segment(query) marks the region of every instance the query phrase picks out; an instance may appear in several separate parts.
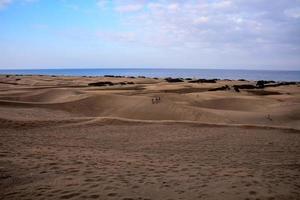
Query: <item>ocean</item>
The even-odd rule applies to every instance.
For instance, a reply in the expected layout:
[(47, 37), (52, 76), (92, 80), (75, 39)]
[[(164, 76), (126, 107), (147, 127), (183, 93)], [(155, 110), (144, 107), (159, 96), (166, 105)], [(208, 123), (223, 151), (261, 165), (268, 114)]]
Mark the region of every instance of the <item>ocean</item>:
[(156, 77), (160, 78), (169, 77), (177, 78), (175, 77), (188, 78), (204, 78), (208, 79), (212, 78), (225, 79), (231, 79), (238, 80), (236, 79), (257, 80), (263, 80), (286, 81), (300, 81), (300, 71), (282, 71), (260, 70), (242, 70), (208, 69), (132, 69), (134, 68), (128, 69), (121, 68), (119, 69), (107, 69), (102, 68), (94, 69), (85, 69), (45, 69), (11, 70), (0, 70), (0, 74), (4, 74), (43, 75), (52, 75), (75, 76), (102, 76), (106, 75), (125, 76), (137, 76)]

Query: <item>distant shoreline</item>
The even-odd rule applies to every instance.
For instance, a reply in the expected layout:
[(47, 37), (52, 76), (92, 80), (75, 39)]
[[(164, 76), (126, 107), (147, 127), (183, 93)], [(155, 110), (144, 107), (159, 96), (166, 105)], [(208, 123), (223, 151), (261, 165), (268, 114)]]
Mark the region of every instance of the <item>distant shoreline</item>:
[[(0, 73), (0, 76), (12, 77), (16, 76), (17, 77), (28, 76), (37, 77), (35, 76), (46, 77), (65, 77), (84, 78), (107, 78), (134, 79), (142, 78), (143, 79), (159, 79), (163, 80), (172, 79), (177, 79), (185, 81), (195, 81), (200, 80), (196, 78), (184, 77), (157, 77), (137, 76), (132, 76), (112, 75), (103, 75), (99, 76), (95, 75), (96, 76), (78, 75), (54, 75), (48, 74), (50, 75), (44, 74), (4, 74)], [(284, 81), (264, 80), (258, 80), (238, 79), (228, 79), (214, 78), (208, 79), (204, 78), (201, 80), (207, 80), (207, 81), (211, 80), (222, 81), (249, 81), (253, 82), (262, 81), (270, 81), (279, 83), (282, 82), (295, 82), (300, 83), (300, 81)]]
[(133, 69), (135, 68), (128, 69), (122, 68), (124, 69), (98, 69), (93, 69), (29, 69), (21, 70), (23, 69), (13, 70), (0, 70), (0, 74), (5, 75), (37, 75), (60, 76), (71, 76), (80, 77), (87, 76), (98, 77), (102, 77), (106, 75), (117, 76), (122, 76), (126, 77), (133, 76), (143, 76), (153, 78), (155, 77), (160, 78), (172, 77), (173, 78), (190, 78), (197, 79), (201, 78), (208, 79), (225, 79), (236, 80), (241, 79), (257, 81), (260, 80), (288, 81), (300, 81), (300, 71), (282, 71), (260, 70), (252, 70), (214, 69), (153, 69), (155, 68), (147, 69)]
[(10, 68), (12, 69), (6, 68), (1, 68), (0, 66), (0, 71), (9, 71), (11, 70), (16, 71), (25, 70), (23, 71), (36, 70), (218, 70), (237, 71), (235, 70), (242, 71), (268, 71), (287, 72), (300, 72), (300, 68), (299, 70), (293, 70), (289, 69), (285, 70), (281, 70), (273, 69), (275, 70), (269, 69), (255, 69), (229, 68), (228, 69), (224, 68), (149, 68), (126, 68), (128, 67), (121, 68), (123, 67), (117, 68), (105, 68), (100, 67), (96, 68), (90, 67), (79, 67), (69, 68), (65, 67), (57, 68)]

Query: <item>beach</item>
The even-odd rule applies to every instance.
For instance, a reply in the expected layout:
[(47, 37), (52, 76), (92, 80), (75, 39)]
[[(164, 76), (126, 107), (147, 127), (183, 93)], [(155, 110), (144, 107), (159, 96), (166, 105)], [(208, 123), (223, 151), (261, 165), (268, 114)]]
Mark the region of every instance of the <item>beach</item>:
[(0, 75), (0, 199), (113, 199), (130, 200), (137, 199), (146, 200), (163, 199), (167, 200), (186, 199), (300, 199), (300, 84), (296, 82), (286, 82), (235, 80), (160, 78), (109, 76), (102, 77), (86, 76), (15, 75)]

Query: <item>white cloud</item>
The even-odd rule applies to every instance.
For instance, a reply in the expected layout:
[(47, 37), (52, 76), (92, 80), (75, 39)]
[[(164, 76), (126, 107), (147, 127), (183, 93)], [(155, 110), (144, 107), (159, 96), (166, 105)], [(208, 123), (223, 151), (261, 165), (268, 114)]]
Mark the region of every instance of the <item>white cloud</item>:
[(204, 16), (199, 16), (201, 17), (197, 17), (197, 18), (193, 20), (193, 23), (197, 25), (207, 23), (209, 22), (209, 18)]
[(299, 55), (300, 53), (300, 22), (294, 19), (299, 19), (298, 10), (300, 6), (299, 0), (278, 0), (274, 1), (270, 4), (270, 0), (224, 0), (169, 0), (171, 1), (161, 0), (152, 1), (148, 0), (118, 0), (113, 3), (117, 12), (122, 12), (121, 18), (122, 26), (127, 32), (122, 31), (109, 33), (101, 33), (97, 35), (104, 40), (129, 47), (136, 48), (138, 47), (143, 48), (156, 49), (156, 51), (169, 52), (173, 55), (177, 54), (178, 58), (177, 62), (186, 63), (181, 61), (180, 58), (185, 57), (189, 57), (191, 62), (212, 65), (216, 63), (242, 65), (243, 63), (261, 65), (267, 63), (278, 66), (291, 61), (300, 63)]
[(155, 10), (163, 8), (163, 4), (157, 3), (150, 3), (146, 6), (151, 10)]
[(129, 4), (127, 5), (123, 5), (116, 7), (116, 11), (125, 13), (128, 12), (136, 12), (142, 10), (143, 6), (144, 5), (138, 4)]
[(294, 8), (287, 9), (283, 12), (289, 17), (296, 18), (300, 18), (300, 7), (298, 7)]
[(230, 8), (232, 5), (233, 7), (233, 5), (232, 1), (226, 0), (222, 1), (218, 1), (211, 4), (212, 7), (219, 9), (223, 9)]
[(0, 0), (0, 9), (3, 9), (13, 2), (12, 0)]
[(38, 1), (40, 0), (0, 0), (0, 10), (1, 10), (7, 7), (11, 4), (16, 2), (25, 3), (33, 3)]
[(104, 8), (106, 8), (107, 4), (108, 6), (109, 0), (98, 0), (97, 2), (97, 6), (103, 9)]
[(174, 12), (179, 10), (180, 8), (179, 4), (175, 3), (171, 4), (170, 3), (167, 7), (169, 11), (173, 11)]
[[(214, 1), (204, 0), (197, 1), (195, 0), (174, 0), (170, 1), (160, 0), (154, 1), (146, 0), (123, 2), (116, 3), (117, 10), (125, 12), (135, 12), (145, 8), (144, 12), (136, 12), (134, 15), (122, 16), (122, 19), (127, 28), (132, 28), (138, 37), (138, 41), (142, 44), (157, 45), (186, 48), (188, 46), (196, 46), (200, 49), (208, 44), (216, 49), (225, 48), (229, 45), (233, 48), (238, 48), (244, 51), (254, 48), (260, 48), (261, 41), (264, 41), (264, 45), (273, 45), (277, 47), (284, 44), (292, 45), (300, 45), (299, 38), (295, 35), (300, 35), (300, 26), (286, 20), (285, 14), (295, 18), (299, 16), (298, 9), (289, 9), (300, 4), (295, 0), (278, 0), (271, 4), (266, 0), (255, 0), (251, 1), (239, 0), (227, 0), (223, 1), (219, 0)], [(138, 5), (133, 3), (139, 2)]]

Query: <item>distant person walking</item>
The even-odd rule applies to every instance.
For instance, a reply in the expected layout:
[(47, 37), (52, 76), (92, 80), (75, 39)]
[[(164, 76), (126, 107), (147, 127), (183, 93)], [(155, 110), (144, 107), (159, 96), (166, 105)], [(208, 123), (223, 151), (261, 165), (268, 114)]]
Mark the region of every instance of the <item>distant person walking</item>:
[(153, 98), (152, 99), (152, 104), (158, 104), (160, 102), (161, 98), (159, 97), (155, 97)]

